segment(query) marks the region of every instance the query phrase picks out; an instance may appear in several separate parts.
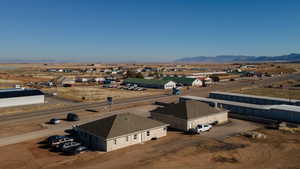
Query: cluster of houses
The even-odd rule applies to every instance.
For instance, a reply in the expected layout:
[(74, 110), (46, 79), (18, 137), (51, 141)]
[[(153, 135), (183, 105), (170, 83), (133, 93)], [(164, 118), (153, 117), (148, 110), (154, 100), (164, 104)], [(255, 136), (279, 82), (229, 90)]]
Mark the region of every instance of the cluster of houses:
[(83, 76), (85, 77), (75, 76), (60, 76), (47, 82), (43, 82), (35, 84), (33, 84), (39, 86), (44, 87), (50, 87), (59, 86), (70, 87), (76, 84), (84, 83), (95, 84), (120, 84), (128, 86), (134, 86), (146, 88), (163, 89), (170, 89), (178, 87), (186, 86), (199, 87), (207, 86), (212, 84), (212, 80), (211, 78), (203, 77), (196, 78), (184, 77), (169, 77), (171, 76), (163, 77), (158, 79), (150, 78), (127, 78), (123, 80), (122, 78), (114, 76), (96, 77), (91, 77)]
[[(80, 69), (76, 68), (64, 68), (66, 69), (58, 68), (53, 68), (45, 70), (51, 72), (80, 72), (78, 73), (90, 72), (101, 73), (96, 77), (88, 77), (85, 75), (75, 75), (75, 78), (70, 78), (66, 77), (62, 80), (60, 84), (64, 86), (71, 86), (76, 83), (86, 83), (107, 84), (119, 82), (119, 84), (139, 86), (140, 87), (146, 88), (169, 89), (180, 86), (204, 87), (210, 85), (214, 82), (222, 81), (233, 80), (243, 77), (263, 77), (263, 74), (252, 70), (247, 72), (246, 69), (254, 69), (257, 67), (254, 65), (238, 65), (237, 69), (219, 70), (213, 70), (209, 71), (208, 69), (191, 67), (191, 68), (184, 67), (180, 65), (171, 65), (163, 67), (159, 66), (135, 65), (127, 66), (115, 66), (111, 65), (111, 67), (102, 68), (90, 67)], [(180, 74), (180, 72), (188, 71), (189, 70), (201, 71), (202, 72), (195, 73), (185, 74), (187, 73)], [(129, 76), (129, 72), (133, 72), (137, 74), (141, 75), (139, 79), (134, 76)], [(169, 74), (164, 72), (177, 72), (176, 75)]]
[(86, 68), (82, 69), (74, 68), (49, 68), (51, 69), (46, 69), (46, 72), (63, 73), (99, 73), (116, 74), (121, 74), (125, 71), (119, 68), (103, 68), (99, 69), (95, 68)]
[(123, 81), (123, 84), (128, 85), (135, 85), (141, 87), (149, 88), (166, 89), (170, 89), (175, 88), (179, 86), (187, 86), (200, 87), (205, 86), (213, 84), (212, 83), (211, 79), (207, 78), (196, 78), (178, 77), (165, 77), (158, 80), (157, 79), (153, 79), (133, 78), (128, 78)]
[(228, 115), (227, 111), (216, 107), (212, 107), (208, 104), (197, 101), (188, 101), (184, 102), (167, 104), (163, 107), (161, 107), (151, 112), (151, 118), (144, 117), (129, 113), (124, 113), (113, 115), (75, 127), (79, 138), (83, 144), (94, 150), (105, 151), (107, 152), (126, 147), (132, 145), (142, 143), (150, 140), (154, 140), (167, 135), (167, 128), (170, 127), (182, 131), (187, 131), (192, 128), (196, 127), (200, 124), (208, 124), (212, 123), (217, 124), (225, 123), (228, 119)]

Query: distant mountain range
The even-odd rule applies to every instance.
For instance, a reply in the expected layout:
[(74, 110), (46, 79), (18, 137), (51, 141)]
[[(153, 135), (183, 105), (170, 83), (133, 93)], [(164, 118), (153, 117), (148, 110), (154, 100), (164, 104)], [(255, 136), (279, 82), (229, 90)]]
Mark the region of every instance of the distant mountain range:
[(0, 63), (59, 63), (59, 61), (54, 60), (50, 60), (44, 59), (46, 60), (40, 59), (35, 59), (37, 60), (33, 59), (27, 59), (29, 60), (23, 59), (1, 59), (0, 57)]
[(296, 61), (300, 61), (300, 54), (292, 53), (291, 54), (279, 56), (253, 56), (233, 55), (223, 55), (212, 57), (204, 56), (188, 57), (175, 60), (175, 62), (274, 62), (278, 61), (287, 62)]

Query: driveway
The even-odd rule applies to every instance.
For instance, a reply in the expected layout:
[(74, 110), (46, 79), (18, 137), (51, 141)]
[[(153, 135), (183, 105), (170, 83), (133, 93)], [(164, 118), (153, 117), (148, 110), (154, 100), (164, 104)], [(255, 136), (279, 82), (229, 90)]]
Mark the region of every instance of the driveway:
[(263, 127), (263, 125), (261, 124), (236, 119), (232, 119), (230, 118), (228, 123), (226, 124), (221, 125), (217, 126), (214, 126), (209, 132), (201, 133), (201, 136), (203, 136), (216, 139), (219, 140), (223, 140), (228, 137), (233, 136), (246, 131), (249, 131), (257, 129)]

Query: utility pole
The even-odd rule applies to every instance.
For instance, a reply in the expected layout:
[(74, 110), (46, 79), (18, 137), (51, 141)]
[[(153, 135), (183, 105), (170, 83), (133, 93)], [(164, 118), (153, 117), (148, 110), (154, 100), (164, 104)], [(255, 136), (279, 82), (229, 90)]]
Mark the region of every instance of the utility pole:
[(111, 97), (107, 97), (107, 103), (109, 106), (109, 112), (111, 112), (111, 107), (113, 103), (113, 98)]

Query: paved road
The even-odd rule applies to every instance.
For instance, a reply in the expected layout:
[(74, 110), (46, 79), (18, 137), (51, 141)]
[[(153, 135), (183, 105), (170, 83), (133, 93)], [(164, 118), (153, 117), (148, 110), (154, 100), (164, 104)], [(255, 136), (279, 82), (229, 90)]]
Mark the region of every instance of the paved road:
[[(4, 137), (0, 137), (0, 147), (12, 144), (14, 144), (34, 139), (50, 136), (50, 135), (65, 134), (64, 130), (69, 129), (71, 129), (73, 125), (78, 125), (82, 124), (96, 120), (112, 115), (117, 114), (135, 111), (136, 108), (130, 108), (126, 109), (110, 112), (103, 114), (96, 114), (86, 117), (80, 119), (82, 120), (75, 122), (68, 122), (57, 125), (49, 125), (47, 126), (48, 128), (36, 131), (26, 133), (13, 136)], [(144, 115), (144, 116), (148, 116), (148, 110), (141, 110), (137, 113)]]
[[(66, 106), (62, 108), (56, 108), (48, 110), (38, 111), (29, 112), (23, 113), (17, 113), (10, 115), (4, 115), (0, 117), (0, 122), (1, 124), (10, 122), (11, 121), (33, 118), (34, 117), (38, 117), (52, 114), (53, 115), (61, 114), (72, 111), (87, 110), (85, 109), (100, 108), (108, 105), (107, 104), (106, 102), (98, 102), (96, 103), (86, 103), (74, 104), (70, 106)], [(167, 95), (152, 95), (154, 96), (141, 97), (126, 99), (118, 100), (114, 101), (114, 105), (123, 105), (141, 102), (155, 100), (160, 98), (169, 97), (171, 96)]]

